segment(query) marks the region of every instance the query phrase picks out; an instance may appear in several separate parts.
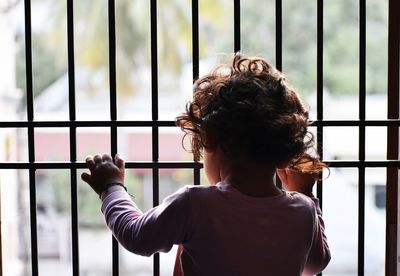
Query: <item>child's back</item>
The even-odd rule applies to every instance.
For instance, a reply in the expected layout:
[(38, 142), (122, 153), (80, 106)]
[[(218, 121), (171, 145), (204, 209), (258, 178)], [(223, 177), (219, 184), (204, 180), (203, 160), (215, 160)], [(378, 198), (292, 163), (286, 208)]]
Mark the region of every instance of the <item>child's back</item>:
[[(244, 195), (228, 184), (220, 183), (215, 186), (202, 189), (197, 187), (191, 188), (189, 193), (190, 203), (189, 209), (193, 232), (188, 241), (183, 244), (186, 254), (192, 258), (183, 259), (182, 265), (185, 269), (185, 260), (192, 263), (193, 271), (201, 271), (200, 275), (300, 275), (304, 265), (305, 258), (309, 253), (315, 235), (315, 230), (319, 229), (318, 220), (313, 201), (308, 198), (297, 193), (283, 193), (273, 197), (257, 198)], [(308, 268), (315, 262), (321, 268), (320, 260), (309, 260)]]
[[(237, 55), (230, 67), (220, 68), (196, 82), (193, 102), (188, 104), (186, 112), (177, 118), (177, 123), (191, 138), (193, 153), (197, 159), (204, 155), (204, 170), (212, 187), (185, 187), (169, 197), (159, 206), (144, 214), (139, 211), (123, 189), (124, 162), (120, 157), (116, 156), (114, 165), (110, 156), (106, 155), (86, 159), (92, 175), (84, 174), (83, 179), (90, 184), (103, 199), (102, 209), (108, 225), (122, 245), (134, 253), (148, 255), (161, 251), (169, 251), (173, 244), (183, 244), (183, 252), (180, 258), (182, 265), (175, 273), (189, 275), (296, 275), (317, 273), (325, 267), (331, 258), (324, 231), (324, 226), (317, 200), (312, 196), (312, 186), (325, 164), (305, 153), (313, 146), (313, 139), (308, 134), (308, 113), (298, 96), (287, 84), (283, 75), (263, 60), (243, 58)], [(283, 192), (274, 185), (274, 176), (277, 171), (282, 181), (290, 192)]]
[[(330, 260), (330, 256), (326, 238), (323, 233), (324, 226), (316, 200), (295, 192), (284, 192), (277, 196), (260, 198), (243, 195), (231, 185), (219, 182), (216, 186), (204, 187), (185, 187), (169, 197), (157, 208), (142, 215), (136, 211), (129, 198), (116, 192), (105, 198), (102, 208), (109, 226), (122, 245), (133, 253), (149, 256), (156, 252), (168, 252), (174, 244), (183, 244), (182, 267), (185, 275), (300, 275), (305, 267), (305, 274), (317, 273), (322, 270)], [(128, 217), (125, 222), (120, 220), (124, 213)], [(119, 201), (117, 210), (115, 201)]]

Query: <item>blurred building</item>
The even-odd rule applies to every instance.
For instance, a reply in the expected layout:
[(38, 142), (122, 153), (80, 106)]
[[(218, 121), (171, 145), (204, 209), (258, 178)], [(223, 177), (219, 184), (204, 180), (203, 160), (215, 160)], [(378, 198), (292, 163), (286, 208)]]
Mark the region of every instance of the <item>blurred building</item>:
[[(15, 25), (14, 18), (9, 12), (13, 7), (14, 1), (4, 0), (0, 0), (0, 32), (1, 36), (0, 51), (0, 59), (1, 63), (0, 70), (0, 121), (13, 121), (17, 120), (17, 114), (16, 110), (20, 100), (19, 93), (16, 88), (16, 71), (15, 52), (16, 48), (14, 36)], [(18, 229), (19, 214), (18, 195), (17, 174), (16, 170), (2, 170), (0, 174), (0, 221), (1, 223), (0, 234), (2, 245), (2, 263), (3, 275), (16, 275), (20, 270), (21, 266), (18, 260), (19, 248)], [(0, 161), (11, 162), (17, 160), (18, 145), (16, 133), (16, 129), (0, 129)]]

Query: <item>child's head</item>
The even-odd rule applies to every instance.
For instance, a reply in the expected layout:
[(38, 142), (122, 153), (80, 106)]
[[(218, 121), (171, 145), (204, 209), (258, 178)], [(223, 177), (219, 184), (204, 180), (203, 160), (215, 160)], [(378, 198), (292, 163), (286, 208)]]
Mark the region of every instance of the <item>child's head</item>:
[(303, 156), (308, 156), (306, 161), (313, 161), (306, 171), (314, 173), (319, 172), (323, 166), (317, 159), (309, 157), (306, 153), (313, 145), (313, 137), (308, 131), (309, 119), (308, 112), (299, 96), (289, 85), (284, 75), (263, 59), (246, 57), (236, 54), (231, 64), (219, 66), (213, 71), (195, 82), (193, 100), (186, 106), (186, 112), (177, 118), (177, 124), (191, 137), (192, 151), (197, 161), (201, 158), (203, 148), (214, 149), (218, 147), (230, 160), (241, 159), (247, 159), (255, 162), (278, 166), (285, 164), (295, 167), (305, 161)]

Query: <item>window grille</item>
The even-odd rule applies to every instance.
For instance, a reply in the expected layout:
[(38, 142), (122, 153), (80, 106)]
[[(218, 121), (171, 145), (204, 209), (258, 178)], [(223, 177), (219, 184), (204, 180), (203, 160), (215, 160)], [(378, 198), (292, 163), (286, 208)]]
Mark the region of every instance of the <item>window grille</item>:
[[(1, 128), (17, 128), (26, 130), (28, 135), (28, 162), (8, 162), (0, 163), (0, 169), (24, 169), (29, 171), (29, 185), (31, 252), (32, 276), (39, 276), (38, 263), (38, 253), (35, 173), (37, 169), (68, 169), (70, 173), (71, 192), (72, 258), (72, 270), (74, 276), (79, 275), (77, 180), (77, 170), (85, 167), (85, 163), (77, 159), (77, 127), (106, 127), (110, 129), (111, 137), (110, 151), (112, 155), (118, 152), (117, 135), (117, 127), (150, 127), (152, 131), (152, 162), (126, 162), (126, 168), (151, 168), (153, 179), (153, 205), (159, 205), (159, 169), (192, 169), (194, 173), (194, 184), (199, 185), (202, 165), (194, 162), (159, 162), (159, 127), (175, 127), (174, 121), (159, 120), (158, 111), (157, 0), (150, 0), (151, 52), (151, 100), (152, 104), (151, 121), (120, 121), (117, 116), (116, 85), (116, 63), (115, 0), (108, 0), (109, 56), (109, 77), (110, 109), (109, 120), (99, 121), (76, 121), (74, 42), (74, 25), (73, 0), (67, 0), (68, 71), (69, 83), (69, 121), (35, 121), (34, 116), (32, 60), (31, 0), (24, 0), (25, 16), (27, 121), (11, 121), (1, 122)], [(400, 164), (398, 158), (399, 94), (399, 3), (394, 0), (389, 0), (389, 82), (388, 93), (389, 111), (388, 120), (366, 120), (365, 112), (366, 108), (366, 0), (359, 0), (359, 120), (324, 120), (323, 115), (323, 47), (324, 1), (317, 0), (317, 119), (313, 124), (317, 129), (317, 147), (323, 159), (322, 143), (324, 129), (331, 127), (358, 127), (358, 147), (359, 159), (350, 161), (342, 160), (326, 160), (331, 167), (354, 168), (358, 169), (358, 275), (364, 275), (365, 255), (364, 241), (365, 225), (365, 168), (387, 168), (388, 173), (387, 186), (387, 228), (386, 263), (387, 275), (395, 275), (397, 260), (397, 202), (398, 168)], [(70, 162), (36, 162), (35, 157), (34, 129), (64, 127), (69, 129)], [(387, 160), (379, 161), (365, 160), (365, 130), (372, 126), (388, 128), (388, 151)], [(192, 70), (193, 80), (199, 77), (199, 0), (192, 0), (192, 50), (193, 66)], [(282, 70), (282, 17), (282, 0), (275, 0), (276, 50), (276, 67)], [(232, 48), (235, 52), (241, 50), (240, 0), (234, 0), (234, 17), (232, 21), (234, 25), (234, 44)], [(120, 275), (119, 268), (118, 242), (112, 237), (112, 276)], [(160, 254), (154, 254), (153, 275), (160, 275)], [(323, 208), (322, 181), (318, 182), (317, 193)]]

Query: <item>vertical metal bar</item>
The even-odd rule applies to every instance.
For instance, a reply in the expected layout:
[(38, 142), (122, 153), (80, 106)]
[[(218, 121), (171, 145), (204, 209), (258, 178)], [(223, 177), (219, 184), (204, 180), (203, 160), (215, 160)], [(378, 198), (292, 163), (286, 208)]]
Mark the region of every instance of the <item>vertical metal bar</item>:
[[(157, 49), (158, 45), (157, 38), (157, 0), (151, 0), (151, 71), (152, 105), (152, 120), (157, 122), (158, 118), (158, 60)], [(158, 161), (158, 147), (155, 147), (153, 151), (153, 161)]]
[[(323, 58), (323, 22), (324, 24), (323, 17), (323, 11), (324, 9), (323, 4), (323, 0), (318, 0), (317, 3), (317, 120), (322, 122), (323, 118)], [(317, 127), (317, 150), (319, 155), (322, 160), (323, 157), (323, 128), (320, 124)], [(323, 199), (322, 194), (323, 196), (322, 185), (322, 179), (317, 184), (317, 197), (319, 197), (321, 209), (323, 206)]]
[[(157, 0), (151, 0), (150, 7), (151, 29), (151, 72), (152, 94), (152, 120), (157, 122), (158, 118), (158, 62), (157, 49), (158, 45), (157, 40)], [(159, 161), (159, 131), (158, 126), (152, 126), (152, 162), (154, 163)], [(159, 205), (159, 169), (154, 166), (152, 170), (153, 180), (153, 206)], [(153, 276), (160, 276), (160, 258), (159, 253), (155, 253), (153, 261)]]
[[(73, 168), (70, 173), (71, 187), (71, 213), (72, 247), (72, 270), (74, 276), (79, 276), (79, 241), (78, 226), (79, 228), (78, 221), (78, 214), (77, 191), (77, 169)], [(74, 133), (70, 133), (71, 137), (74, 136), (76, 137), (76, 130)], [(73, 161), (71, 157), (71, 162), (75, 162), (77, 160)], [(76, 152), (76, 146), (75, 148), (75, 154)], [(72, 149), (72, 144), (71, 147)]]
[[(110, 118), (113, 123), (117, 120), (117, 112), (116, 89), (116, 45), (115, 6), (115, 0), (108, 0), (108, 19), (109, 41), (109, 73), (110, 95)], [(117, 240), (112, 236), (112, 276), (119, 276), (119, 248)], [(110, 128), (111, 156), (115, 156), (117, 152), (117, 129), (116, 124), (112, 124)]]
[[(280, 71), (282, 71), (282, 0), (276, 0), (275, 3), (275, 64), (276, 68)], [(281, 189), (282, 187), (282, 183), (276, 173), (275, 179), (277, 187)]]
[[(75, 75), (74, 52), (74, 30), (73, 21), (74, 17), (73, 12), (73, 0), (67, 0), (67, 34), (68, 56), (68, 69), (69, 91), (69, 119), (71, 122), (76, 120), (76, 112), (75, 89)], [(78, 217), (77, 188), (77, 168), (71, 168), (70, 172), (71, 194), (71, 213), (72, 247), (72, 270), (74, 276), (79, 276), (79, 262)], [(72, 163), (76, 162), (76, 126), (71, 126), (69, 130), (70, 132), (69, 138), (70, 144), (70, 160)]]
[[(323, 0), (318, 0), (317, 3), (317, 100), (317, 120), (322, 122), (323, 118), (323, 64), (323, 29), (324, 25), (323, 16), (324, 16), (323, 11), (324, 11)], [(323, 128), (320, 124), (317, 127), (317, 151), (321, 159), (323, 159)], [(320, 201), (320, 205), (321, 211), (323, 208), (323, 194), (322, 185), (323, 181), (319, 180), (317, 183), (317, 197)], [(322, 276), (322, 273), (319, 273), (318, 276)]]
[[(365, 122), (366, 83), (366, 4), (365, 0), (360, 0), (359, 3), (359, 118), (360, 122)], [(359, 183), (358, 204), (358, 275), (364, 275), (364, 264), (365, 242), (365, 165), (361, 163), (358, 172)], [(365, 125), (360, 123), (359, 130), (359, 161), (365, 161)]]
[[(317, 120), (322, 122), (323, 118), (323, 0), (318, 0), (317, 3), (317, 100)], [(323, 128), (320, 124), (317, 127), (317, 151), (321, 159), (323, 159)], [(317, 182), (317, 197), (320, 202), (320, 207), (322, 211), (323, 205), (323, 200), (322, 179)], [(319, 273), (318, 276), (322, 276), (322, 273)]]
[[(400, 70), (400, 2), (396, 0), (389, 0), (388, 13), (388, 93), (388, 119), (399, 119), (399, 100), (400, 82), (399, 80)], [(397, 259), (398, 253), (398, 180), (398, 168), (391, 168), (387, 167), (386, 202), (386, 267), (386, 275), (398, 275)], [(387, 127), (387, 160), (399, 160), (399, 126)]]
[[(358, 201), (358, 275), (363, 276), (364, 274), (364, 263), (365, 241), (365, 165), (360, 164), (358, 171), (359, 186)], [(358, 134), (361, 135), (361, 133)]]
[(111, 120), (114, 121), (117, 119), (116, 84), (116, 41), (115, 10), (115, 0), (108, 0), (108, 21), (109, 27), (108, 25), (109, 31), (109, 71), (110, 93), (110, 112)]
[(116, 68), (116, 43), (115, 8), (115, 0), (108, 0), (109, 26), (109, 65), (110, 99), (110, 118), (112, 123), (110, 128), (111, 136), (111, 155), (114, 156), (117, 152), (118, 148), (117, 147), (117, 126), (115, 123), (117, 120), (117, 107)]
[(240, 17), (240, 0), (234, 0), (234, 51), (235, 53), (240, 51), (241, 49), (241, 36)]
[(30, 168), (29, 171), (29, 187), (30, 209), (31, 232), (31, 258), (32, 272), (32, 276), (36, 276), (39, 275), (38, 272), (38, 247), (37, 240), (37, 223), (36, 200), (36, 189), (35, 169)]
[[(157, 122), (158, 118), (158, 60), (157, 49), (158, 45), (157, 38), (157, 0), (151, 0), (151, 58), (151, 79), (152, 85), (151, 83), (152, 93), (152, 120)], [(158, 152), (153, 152), (153, 157), (153, 161), (157, 161), (158, 157)]]
[[(323, 0), (318, 0), (317, 3), (317, 120), (322, 121), (324, 117), (324, 79), (324, 62), (323, 58), (324, 44), (324, 4)], [(321, 159), (323, 159), (323, 141), (324, 129), (321, 125), (317, 125), (317, 151)], [(317, 196), (322, 211), (323, 208), (323, 202), (322, 193), (323, 195), (322, 186), (322, 180), (317, 181)], [(322, 276), (322, 273), (319, 273), (318, 276)]]
[[(323, 22), (323, 11), (324, 9), (323, 4), (323, 0), (318, 0), (317, 3), (317, 100), (317, 120), (322, 122), (323, 118)], [(323, 128), (320, 124), (317, 127), (317, 151), (321, 159), (323, 159)], [(317, 181), (317, 197), (320, 202), (320, 207), (322, 211), (323, 205), (323, 199), (322, 180)], [(322, 276), (322, 272), (317, 275)]]
[[(155, 206), (159, 205), (159, 169), (157, 168), (153, 168), (152, 170), (153, 184), (153, 206)], [(160, 274), (160, 257), (159, 253), (155, 253), (153, 257), (153, 275), (155, 276), (159, 276)], [(158, 135), (157, 127), (153, 127), (153, 143), (158, 142), (157, 140), (159, 139), (154, 139), (154, 135)], [(153, 146), (153, 150), (154, 148), (156, 146)]]
[(276, 0), (275, 3), (275, 65), (278, 70), (282, 71), (282, 0)]
[[(73, 11), (73, 0), (67, 0), (67, 36), (68, 58), (68, 70), (69, 92), (69, 121), (75, 121), (76, 119), (75, 93), (75, 80), (74, 47), (74, 27), (73, 23), (74, 18)], [(75, 152), (71, 152), (71, 156), (76, 154)], [(75, 161), (77, 160), (72, 160)]]
[[(192, 55), (193, 69), (192, 67), (193, 75), (193, 84), (199, 77), (199, 13), (198, 0), (192, 0)], [(194, 185), (200, 185), (200, 168), (197, 167), (193, 169), (194, 176)]]
[(198, 0), (192, 0), (192, 55), (193, 69), (193, 82), (198, 79), (199, 75), (199, 5)]
[[(27, 105), (28, 133), (28, 155), (29, 163), (35, 163), (34, 125), (32, 124), (34, 119), (33, 90), (33, 86), (32, 55), (32, 43), (31, 20), (31, 4), (30, 0), (24, 0), (25, 24), (25, 44), (26, 66), (26, 87)], [(35, 169), (29, 167), (29, 196), (30, 200), (31, 240), (31, 252), (32, 276), (38, 276), (38, 258), (37, 235), (37, 223), (36, 200), (36, 188)]]
[[(27, 116), (28, 122), (32, 122), (34, 118), (33, 93), (33, 86), (32, 55), (32, 43), (31, 20), (31, 5), (30, 0), (24, 0), (25, 18), (25, 39), (26, 73), (26, 86)], [(34, 161), (34, 151), (30, 150), (29, 153), (29, 159)]]

